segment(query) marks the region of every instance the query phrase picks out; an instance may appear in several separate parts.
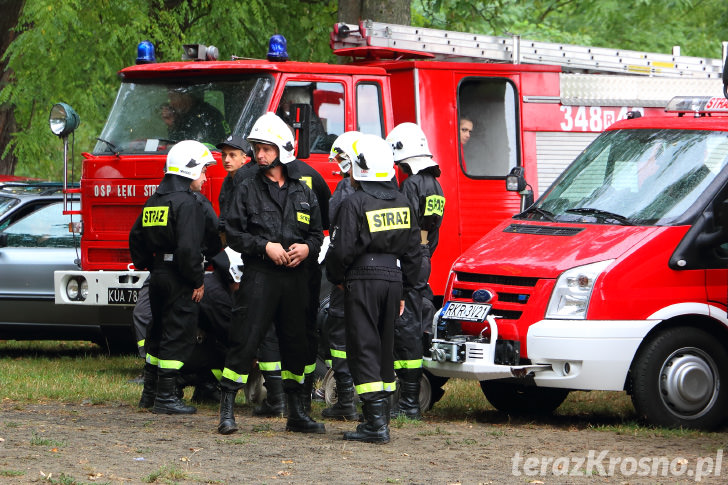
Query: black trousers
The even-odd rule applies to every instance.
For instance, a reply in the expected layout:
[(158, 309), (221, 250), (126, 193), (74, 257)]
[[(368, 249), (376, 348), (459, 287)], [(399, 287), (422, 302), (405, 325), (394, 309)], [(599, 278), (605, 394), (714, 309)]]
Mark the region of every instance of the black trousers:
[(349, 367), (347, 362), (346, 345), (345, 311), (344, 306), (344, 291), (336, 285), (331, 289), (328, 314), (325, 325), (326, 339), (329, 345), (329, 352), (331, 356), (332, 366), (333, 371), (337, 374), (350, 374)]
[(429, 254), (429, 247), (422, 245), (420, 249), (422, 257), (420, 270), (417, 281), (414, 287), (405, 292), (404, 298), (405, 302), (405, 308), (403, 314), (397, 320), (395, 326), (395, 346), (394, 350), (396, 370), (422, 367), (423, 347), (423, 332), (427, 325), (425, 318), (431, 319), (429, 323), (431, 327), (432, 313), (423, 307), (431, 266)]
[(146, 352), (146, 362), (153, 365), (157, 365), (161, 374), (179, 372), (192, 353), (196, 343), (196, 333), (199, 305), (191, 299), (193, 288), (188, 284), (183, 283), (178, 271), (172, 265), (160, 264), (153, 269), (150, 276), (149, 295), (152, 317), (152, 321), (147, 333), (145, 344)]
[(371, 279), (365, 280), (346, 280), (345, 295), (346, 346), (348, 361), (357, 393), (362, 401), (368, 402), (386, 397), (395, 390), (395, 382), (393, 357), (394, 335), (394, 324), (399, 312), (399, 307), (402, 294), (402, 283)]
[(304, 370), (308, 355), (308, 344), (306, 336), (306, 315), (309, 299), (307, 283), (308, 274), (305, 268), (276, 271), (267, 271), (254, 267), (246, 266), (236, 298), (233, 314), (233, 323), (230, 333), (230, 340), (221, 382), (221, 386), (225, 389), (233, 390), (240, 389), (247, 381), (253, 360), (263, 339), (274, 323), (280, 348), (282, 369), (281, 374), (286, 391), (297, 391), (301, 389), (304, 377)]

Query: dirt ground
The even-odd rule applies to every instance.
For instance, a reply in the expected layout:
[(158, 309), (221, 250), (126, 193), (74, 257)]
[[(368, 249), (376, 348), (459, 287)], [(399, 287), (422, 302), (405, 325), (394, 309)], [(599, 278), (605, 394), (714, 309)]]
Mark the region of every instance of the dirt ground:
[[(286, 432), (284, 419), (252, 418), (249, 405), (235, 407), (240, 432), (225, 437), (216, 433), (217, 411), (213, 406), (202, 407), (195, 416), (161, 416), (126, 405), (96, 405), (22, 404), (6, 401), (0, 403), (0, 483), (56, 483), (61, 484), (116, 483), (142, 483), (367, 484), (444, 484), (685, 483), (727, 483), (728, 456), (722, 457), (728, 434), (721, 433), (660, 436), (643, 429), (631, 435), (602, 430), (592, 420), (588, 423), (572, 417), (550, 417), (537, 420), (515, 419), (494, 411), (483, 412), (473, 421), (446, 422), (427, 415), (422, 422), (393, 422), (390, 444), (382, 445), (343, 442), (342, 433), (353, 428), (355, 423), (326, 421), (326, 434), (308, 435)], [(315, 406), (313, 416), (319, 415), (320, 405)]]

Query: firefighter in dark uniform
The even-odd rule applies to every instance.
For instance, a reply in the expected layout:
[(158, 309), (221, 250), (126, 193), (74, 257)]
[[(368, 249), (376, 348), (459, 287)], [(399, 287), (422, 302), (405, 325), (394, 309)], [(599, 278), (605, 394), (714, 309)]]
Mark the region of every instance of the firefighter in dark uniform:
[(343, 201), (334, 221), (326, 266), (328, 279), (335, 285), (344, 284), (345, 297), (346, 351), (356, 390), (362, 403), (364, 422), (357, 426), (356, 431), (344, 433), (344, 440), (384, 443), (389, 442), (389, 398), (395, 389), (393, 353), (395, 321), (404, 307), (403, 295), (414, 283), (420, 270), (420, 230), (405, 197), (392, 187), (391, 181), (394, 175), (394, 166), (391, 146), (384, 140), (374, 135), (363, 135), (354, 146), (356, 157), (353, 162), (351, 178), (357, 190)]
[(275, 322), (282, 362), (281, 374), (288, 405), (287, 430), (298, 432), (325, 433), (324, 425), (316, 422), (304, 411), (303, 392), (304, 373), (308, 351), (306, 332), (306, 313), (309, 300), (306, 258), (317, 258), (323, 239), (320, 210), (315, 195), (301, 179), (298, 171), (288, 165), (294, 158), (293, 136), (287, 125), (273, 113), (267, 113), (257, 120), (248, 136), (258, 167), (258, 174), (238, 185), (226, 222), (226, 235), (231, 248), (241, 253), (245, 268), (233, 310), (233, 323), (230, 335), (230, 347), (227, 353), (221, 381), (222, 393), (218, 431), (222, 434), (235, 433), (234, 402), (236, 393), (247, 381), (256, 352), (269, 327)]
[(145, 341), (146, 355), (145, 382), (154, 382), (152, 378), (147, 379), (147, 373), (156, 373), (157, 386), (152, 412), (170, 414), (189, 414), (197, 411), (194, 407), (186, 405), (176, 394), (176, 383), (179, 372), (191, 354), (195, 344), (195, 333), (199, 309), (197, 304), (204, 294), (202, 249), (205, 224), (203, 212), (192, 191), (199, 191), (206, 178), (205, 174), (207, 165), (214, 164), (215, 160), (209, 150), (197, 141), (187, 140), (174, 145), (167, 156), (166, 173), (155, 193), (148, 199), (129, 236), (129, 244), (132, 261), (137, 269), (147, 269), (151, 271), (149, 291), (153, 319)]
[(419, 403), (420, 383), (423, 370), (423, 335), (430, 330), (434, 313), (434, 306), (427, 296), (431, 265), (430, 261), (439, 240), (439, 230), (444, 212), (445, 200), (442, 189), (437, 179), (441, 172), (429, 149), (425, 135), (419, 126), (413, 123), (402, 123), (394, 128), (387, 138), (393, 149), (395, 163), (399, 165), (408, 176), (401, 185), (400, 189), (410, 203), (421, 232), (421, 243), (418, 249), (422, 257), (422, 265), (417, 279), (405, 294), (405, 310), (395, 326), (395, 368), (400, 386), (399, 400), (392, 413), (400, 414), (412, 419), (422, 419)]
[[(219, 402), (219, 394), (217, 390), (217, 380), (202, 366), (198, 366), (193, 363), (201, 361), (199, 356), (205, 353), (201, 346), (197, 345), (190, 363), (181, 370), (178, 395), (186, 385), (195, 385), (195, 390), (192, 398), (192, 402), (201, 402), (213, 399)], [(210, 201), (202, 194), (193, 190), (193, 194), (202, 208), (205, 220), (205, 227), (203, 241), (202, 252), (206, 261), (213, 262), (213, 258), (221, 252), (222, 248), (217, 232), (218, 224), (218, 217), (214, 210)], [(133, 320), (138, 349), (141, 357), (146, 359), (145, 339), (153, 318), (149, 298), (149, 278), (147, 278), (139, 292), (133, 313)], [(156, 389), (156, 375), (148, 372), (144, 388), (139, 404), (141, 408), (153, 408)], [(207, 290), (200, 303), (202, 305), (209, 296)]]
[[(322, 271), (318, 258), (308, 258), (306, 262), (309, 278), (308, 288), (310, 297), (306, 319), (306, 329), (309, 351), (306, 362), (304, 385), (304, 407), (310, 414), (311, 406), (311, 397), (318, 352), (319, 336), (317, 326), (317, 320), (320, 298)], [(329, 200), (332, 196), (328, 185), (318, 171), (299, 159), (295, 159), (286, 166), (297, 170), (301, 175), (300, 180), (308, 185), (316, 196), (321, 214), (322, 229), (329, 231)]]
[(236, 134), (232, 134), (223, 141), (215, 146), (220, 150), (223, 166), (227, 173), (227, 175), (223, 180), (219, 194), (218, 199), (220, 211), (219, 224), (219, 230), (224, 244), (226, 244), (224, 233), (225, 218), (234, 194), (235, 187), (241, 183), (244, 179), (254, 175), (255, 163), (251, 161), (247, 163), (247, 154), (250, 149), (250, 144), (240, 135)]
[[(335, 284), (331, 289), (328, 310), (324, 330), (329, 349), (336, 388), (337, 402), (331, 406), (322, 410), (321, 417), (344, 420), (353, 420), (359, 418), (355, 403), (355, 393), (353, 381), (346, 357), (346, 334), (344, 314), (344, 290)], [(351, 160), (356, 157), (353, 145), (362, 135), (358, 130), (342, 133), (333, 143), (329, 159), (338, 163), (343, 179), (338, 183), (329, 203), (329, 212), (333, 221), (343, 201), (355, 191), (350, 181)]]

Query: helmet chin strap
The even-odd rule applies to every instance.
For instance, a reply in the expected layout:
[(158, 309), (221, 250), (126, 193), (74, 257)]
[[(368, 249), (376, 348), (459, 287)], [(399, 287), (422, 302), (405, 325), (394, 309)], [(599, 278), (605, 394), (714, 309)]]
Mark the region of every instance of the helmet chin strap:
[(274, 161), (267, 165), (259, 164), (258, 165), (259, 170), (265, 172), (277, 166), (282, 165), (279, 158), (276, 158)]

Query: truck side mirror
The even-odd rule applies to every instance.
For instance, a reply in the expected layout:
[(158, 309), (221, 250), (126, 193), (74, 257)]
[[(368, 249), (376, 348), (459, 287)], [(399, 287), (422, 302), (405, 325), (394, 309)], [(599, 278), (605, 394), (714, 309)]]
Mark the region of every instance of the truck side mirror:
[(534, 198), (533, 191), (528, 187), (530, 187), (526, 181), (523, 172), (523, 167), (513, 167), (510, 172), (506, 177), (506, 190), (518, 192), (521, 196), (521, 203), (520, 210), (523, 211), (529, 207), (534, 203)]
[(295, 133), (294, 137), (297, 143), (296, 157), (300, 159), (307, 159), (310, 155), (310, 124), (312, 109), (309, 104), (293, 104), (290, 109), (291, 115), (290, 120)]

